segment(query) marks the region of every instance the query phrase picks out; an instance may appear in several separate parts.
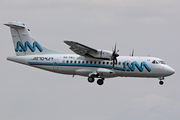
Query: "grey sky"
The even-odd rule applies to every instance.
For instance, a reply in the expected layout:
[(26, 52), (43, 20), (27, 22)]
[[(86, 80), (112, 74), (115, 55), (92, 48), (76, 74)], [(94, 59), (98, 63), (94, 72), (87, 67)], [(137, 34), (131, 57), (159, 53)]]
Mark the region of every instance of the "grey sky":
[[(179, 64), (178, 60), (180, 56), (178, 52), (180, 51), (179, 45), (180, 17), (180, 2), (176, 0), (96, 0), (80, 0), (76, 1), (70, 0), (62, 1), (50, 0), (32, 1), (24, 0), (0, 0), (0, 34), (0, 49), (1, 66), (0, 73), (0, 119), (3, 120), (37, 120), (41, 119), (48, 120), (57, 120), (61, 119), (72, 120), (97, 120), (101, 119), (106, 120), (132, 119), (145, 120), (153, 120), (156, 118), (165, 120), (170, 118), (176, 120), (180, 119), (180, 94), (179, 87), (180, 83), (179, 78)], [(94, 48), (111, 50), (115, 43), (117, 43), (120, 55), (129, 55), (129, 52), (135, 49), (135, 55), (140, 56), (145, 56), (149, 55), (161, 58), (177, 72), (172, 76), (165, 78), (165, 84), (162, 86), (158, 85), (159, 79), (133, 78), (120, 78), (106, 79), (104, 86), (99, 86), (95, 83), (91, 84), (87, 82), (87, 78), (78, 76), (73, 77), (49, 72), (7, 61), (5, 57), (15, 55), (9, 28), (2, 25), (10, 21), (20, 21), (25, 23), (31, 31), (31, 35), (40, 43), (44, 46), (51, 49), (65, 53), (73, 53), (63, 41), (66, 40), (74, 40)]]

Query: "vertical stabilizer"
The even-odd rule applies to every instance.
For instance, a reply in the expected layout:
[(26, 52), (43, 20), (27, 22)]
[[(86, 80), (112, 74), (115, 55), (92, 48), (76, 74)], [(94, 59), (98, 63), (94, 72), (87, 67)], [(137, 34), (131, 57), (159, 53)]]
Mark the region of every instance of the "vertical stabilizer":
[(48, 54), (59, 53), (51, 50), (49, 50), (47, 49), (41, 45), (34, 39), (33, 39), (24, 23), (18, 22), (10, 22), (7, 24), (3, 24), (10, 27), (12, 37), (15, 51), (17, 56), (31, 55), (38, 54)]

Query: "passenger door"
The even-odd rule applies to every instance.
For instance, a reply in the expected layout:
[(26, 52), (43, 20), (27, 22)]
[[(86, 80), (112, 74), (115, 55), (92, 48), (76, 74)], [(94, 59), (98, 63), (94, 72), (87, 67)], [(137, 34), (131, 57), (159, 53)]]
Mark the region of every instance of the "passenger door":
[(53, 62), (53, 68), (54, 70), (58, 70), (58, 66), (59, 60), (58, 59), (54, 59)]

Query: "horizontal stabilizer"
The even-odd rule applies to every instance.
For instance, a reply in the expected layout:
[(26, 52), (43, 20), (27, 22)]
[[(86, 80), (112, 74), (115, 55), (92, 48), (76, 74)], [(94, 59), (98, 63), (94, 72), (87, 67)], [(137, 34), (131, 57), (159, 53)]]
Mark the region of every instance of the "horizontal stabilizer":
[(9, 24), (3, 24), (7, 26), (8, 26), (12, 28), (25, 28), (25, 24), (20, 22), (9, 22)]

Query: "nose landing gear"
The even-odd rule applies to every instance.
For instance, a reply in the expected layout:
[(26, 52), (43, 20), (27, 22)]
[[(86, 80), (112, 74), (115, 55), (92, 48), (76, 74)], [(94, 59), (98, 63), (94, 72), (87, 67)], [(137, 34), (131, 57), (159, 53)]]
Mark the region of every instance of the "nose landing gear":
[(161, 85), (165, 84), (164, 83), (164, 82), (160, 80), (159, 83)]
[(161, 80), (164, 80), (164, 77), (158, 77), (159, 81), (160, 79), (159, 84), (162, 85), (165, 83)]

